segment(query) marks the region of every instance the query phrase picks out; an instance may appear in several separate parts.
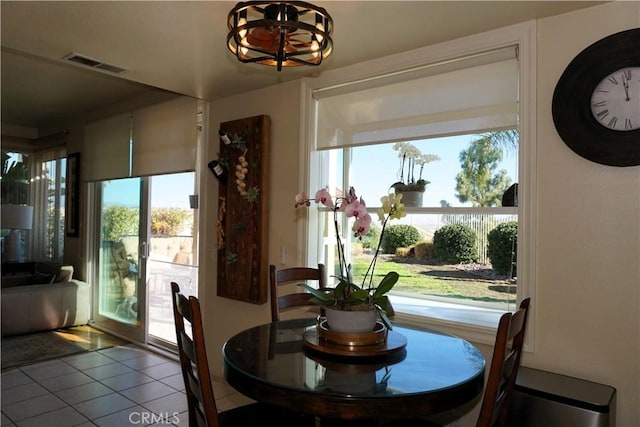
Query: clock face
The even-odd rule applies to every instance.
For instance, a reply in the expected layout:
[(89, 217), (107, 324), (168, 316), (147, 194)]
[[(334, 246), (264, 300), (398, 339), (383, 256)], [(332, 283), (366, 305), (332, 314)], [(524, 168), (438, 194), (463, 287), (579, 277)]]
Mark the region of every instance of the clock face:
[(589, 45), (573, 58), (562, 73), (554, 91), (552, 102), (552, 113), (554, 124), (559, 135), (567, 146), (577, 154), (587, 159), (604, 165), (617, 166), (640, 166), (640, 48), (640, 27), (618, 32), (605, 37)]
[(632, 131), (640, 129), (640, 67), (626, 67), (617, 70), (602, 79), (593, 92), (591, 99), (591, 111), (595, 119), (603, 126), (608, 129), (618, 131)]

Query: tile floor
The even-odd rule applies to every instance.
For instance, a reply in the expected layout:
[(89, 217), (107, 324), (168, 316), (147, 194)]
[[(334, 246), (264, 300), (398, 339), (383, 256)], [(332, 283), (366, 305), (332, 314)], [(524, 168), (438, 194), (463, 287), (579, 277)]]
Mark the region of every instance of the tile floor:
[[(1, 426), (61, 427), (78, 426), (148, 426), (165, 425), (188, 426), (187, 406), (179, 363), (176, 358), (165, 357), (132, 344), (126, 344), (28, 365), (2, 372), (1, 383)], [(219, 412), (249, 402), (246, 397), (238, 393), (222, 380), (214, 379), (214, 389)]]

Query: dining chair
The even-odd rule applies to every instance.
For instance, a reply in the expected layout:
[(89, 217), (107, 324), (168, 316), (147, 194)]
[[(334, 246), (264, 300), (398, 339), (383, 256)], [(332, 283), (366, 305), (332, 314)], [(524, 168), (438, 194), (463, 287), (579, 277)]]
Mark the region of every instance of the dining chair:
[[(491, 363), (479, 414), (476, 423), (476, 427), (502, 427), (506, 425), (509, 406), (520, 364), (526, 328), (530, 299), (529, 297), (522, 300), (517, 311), (503, 314), (500, 318), (498, 325)], [(426, 419), (408, 419), (394, 421), (384, 424), (384, 427), (436, 427), (440, 425)]]
[(315, 425), (315, 417), (299, 414), (279, 407), (256, 402), (241, 406), (222, 412), (218, 412), (207, 358), (199, 300), (193, 296), (187, 297), (181, 293), (178, 283), (172, 282), (171, 286), (176, 334), (180, 360), (188, 406), (189, 427), (239, 427), (262, 426), (269, 422), (279, 426), (296, 427), (311, 427)]
[(294, 292), (283, 295), (280, 295), (279, 290), (282, 285), (290, 284), (294, 282), (303, 282), (309, 280), (317, 281), (319, 288), (326, 288), (325, 266), (319, 263), (317, 268), (307, 267), (295, 267), (282, 269), (278, 270), (275, 265), (269, 265), (270, 283), (270, 296), (272, 321), (276, 321), (280, 320), (280, 311), (286, 309), (297, 307), (312, 306), (316, 306), (309, 302), (310, 294), (306, 292)]

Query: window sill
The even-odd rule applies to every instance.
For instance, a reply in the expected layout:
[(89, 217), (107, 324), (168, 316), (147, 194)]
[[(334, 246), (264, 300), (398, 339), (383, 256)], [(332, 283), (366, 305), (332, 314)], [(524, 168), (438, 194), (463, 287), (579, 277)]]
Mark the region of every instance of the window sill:
[(396, 314), (393, 320), (399, 325), (417, 328), (431, 329), (461, 337), (470, 342), (493, 345), (497, 326), (500, 317), (505, 311), (480, 307), (466, 306), (444, 302), (393, 295), (389, 295)]

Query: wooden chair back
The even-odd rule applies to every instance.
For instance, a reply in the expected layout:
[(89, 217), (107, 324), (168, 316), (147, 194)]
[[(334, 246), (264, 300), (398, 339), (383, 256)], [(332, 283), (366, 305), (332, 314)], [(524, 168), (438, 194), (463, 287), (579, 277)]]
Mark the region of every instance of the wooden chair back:
[(279, 290), (280, 286), (296, 282), (300, 283), (309, 280), (313, 280), (318, 281), (319, 288), (326, 288), (325, 266), (319, 263), (317, 268), (305, 267), (295, 267), (278, 270), (275, 265), (270, 265), (269, 270), (270, 280), (270, 296), (272, 321), (276, 321), (280, 320), (280, 311), (286, 309), (296, 307), (313, 306), (309, 301), (310, 295), (305, 292), (296, 292), (280, 295)]
[[(492, 359), (482, 401), (479, 415), (475, 427), (502, 427), (506, 426), (510, 401), (514, 388), (515, 382), (520, 364), (526, 328), (530, 298), (522, 300), (517, 311), (513, 313), (506, 313), (502, 315), (498, 323)], [(414, 418), (405, 420), (399, 420), (383, 423), (383, 427), (442, 427), (441, 425), (426, 418)]]
[(499, 321), (493, 353), (491, 364), (480, 412), (476, 425), (478, 427), (506, 426), (508, 408), (513, 391), (520, 363), (526, 328), (530, 298), (522, 300), (517, 311), (513, 313), (506, 313), (502, 315)]
[[(193, 296), (187, 297), (181, 293), (178, 283), (172, 282), (171, 286), (177, 341), (188, 406), (189, 427), (243, 427), (263, 425), (277, 425), (281, 427), (315, 427), (315, 417), (273, 405), (257, 402), (247, 403), (218, 413), (206, 353), (200, 305), (198, 299)], [(191, 328), (186, 328), (187, 322)]]
[[(200, 307), (198, 299), (193, 296), (187, 297), (180, 293), (180, 289), (178, 283), (172, 282), (171, 286), (176, 334), (180, 360), (185, 387), (185, 392), (188, 404), (189, 426), (200, 426), (219, 427), (217, 412), (205, 346)], [(186, 321), (190, 326), (190, 333), (185, 326)]]

